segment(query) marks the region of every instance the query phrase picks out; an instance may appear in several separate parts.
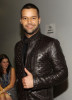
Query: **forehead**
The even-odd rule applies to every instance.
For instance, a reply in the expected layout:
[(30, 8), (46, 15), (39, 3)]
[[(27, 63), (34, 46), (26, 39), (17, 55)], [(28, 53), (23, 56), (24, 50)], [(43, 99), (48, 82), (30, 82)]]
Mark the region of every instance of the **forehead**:
[(1, 62), (4, 62), (9, 61), (7, 60), (9, 59), (5, 58), (1, 60), (3, 61)]
[(34, 16), (38, 16), (37, 10), (33, 8), (29, 9), (23, 9), (22, 12), (22, 16), (28, 16), (26, 17)]

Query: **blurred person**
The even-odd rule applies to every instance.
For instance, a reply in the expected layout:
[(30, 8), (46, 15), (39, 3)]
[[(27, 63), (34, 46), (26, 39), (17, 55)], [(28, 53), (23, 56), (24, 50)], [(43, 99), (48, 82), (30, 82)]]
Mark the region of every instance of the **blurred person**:
[(13, 66), (12, 68), (9, 58), (6, 56), (8, 55), (2, 54), (0, 56), (0, 100), (17, 100), (17, 99), (16, 95), (17, 97), (15, 86), (15, 81), (16, 79), (15, 74), (15, 70)]

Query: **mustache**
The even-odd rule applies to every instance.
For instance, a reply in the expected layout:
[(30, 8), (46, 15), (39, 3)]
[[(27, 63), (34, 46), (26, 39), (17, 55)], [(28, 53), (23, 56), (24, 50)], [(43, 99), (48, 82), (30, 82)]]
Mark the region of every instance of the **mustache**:
[(35, 26), (35, 24), (27, 24), (26, 26), (32, 25), (30, 26)]

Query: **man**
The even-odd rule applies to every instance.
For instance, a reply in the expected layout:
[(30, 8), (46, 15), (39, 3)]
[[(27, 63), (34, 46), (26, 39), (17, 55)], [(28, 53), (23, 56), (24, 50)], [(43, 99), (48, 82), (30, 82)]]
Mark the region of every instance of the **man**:
[(39, 9), (34, 5), (29, 3), (25, 5), (24, 5), (22, 9), (21, 10), (21, 16), (20, 23), (22, 24), (24, 31), (24, 36), (21, 41), (20, 41), (16, 44), (15, 51), (15, 56), (16, 70), (17, 82), (17, 86), (18, 96), (19, 100), (53, 100), (53, 86), (60, 84), (63, 81), (67, 78), (68, 74), (66, 63), (59, 43), (58, 40), (52, 38), (44, 35), (42, 34), (41, 33), (39, 29), (40, 20)]

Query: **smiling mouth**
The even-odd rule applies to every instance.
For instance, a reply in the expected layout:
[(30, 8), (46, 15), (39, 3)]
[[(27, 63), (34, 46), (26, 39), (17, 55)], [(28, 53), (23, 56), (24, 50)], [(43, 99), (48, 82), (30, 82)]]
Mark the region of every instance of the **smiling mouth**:
[(27, 28), (32, 29), (33, 27), (34, 26), (31, 25), (27, 26)]

